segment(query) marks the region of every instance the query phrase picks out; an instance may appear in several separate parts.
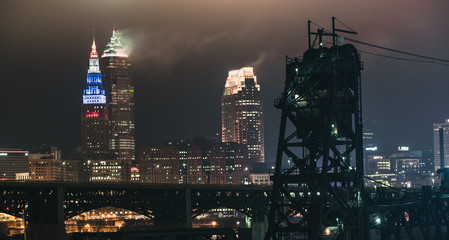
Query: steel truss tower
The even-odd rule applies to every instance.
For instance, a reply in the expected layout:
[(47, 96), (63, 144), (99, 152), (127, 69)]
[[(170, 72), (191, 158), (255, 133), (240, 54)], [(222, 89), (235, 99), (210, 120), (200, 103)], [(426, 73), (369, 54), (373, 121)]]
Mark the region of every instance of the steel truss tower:
[[(361, 85), (361, 77), (360, 73), (362, 66), (357, 49), (352, 45), (335, 45), (336, 31), (346, 31), (333, 28), (333, 33), (327, 33), (320, 29), (315, 33), (311, 33), (309, 21), (309, 48), (301, 59), (297, 57), (286, 59), (286, 80), (283, 93), (275, 102), (275, 106), (282, 111), (275, 171), (273, 177), (273, 191), (268, 230), (264, 239), (366, 239), (366, 230), (363, 212), (362, 191), (363, 186)], [(332, 48), (323, 47), (322, 36), (331, 36), (333, 40)], [(311, 34), (319, 37), (318, 48), (314, 48), (310, 43)], [(292, 163), (287, 167), (287, 162)]]

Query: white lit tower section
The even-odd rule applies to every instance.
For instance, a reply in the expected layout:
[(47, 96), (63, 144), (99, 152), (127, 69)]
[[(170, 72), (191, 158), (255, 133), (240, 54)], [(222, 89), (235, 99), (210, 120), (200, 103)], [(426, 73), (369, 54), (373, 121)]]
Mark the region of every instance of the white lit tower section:
[(109, 152), (108, 139), (109, 135), (108, 104), (107, 106), (106, 96), (102, 81), (102, 75), (99, 66), (99, 58), (96, 49), (95, 41), (94, 39), (89, 61), (89, 66), (86, 84), (83, 93), (83, 103), (81, 109), (81, 118), (82, 156), (84, 161), (106, 159)]
[(262, 96), (260, 92), (260, 86), (257, 82), (257, 78), (254, 74), (253, 67), (245, 67), (240, 69), (229, 71), (222, 98), (222, 103), (221, 107), (222, 113), (222, 142), (234, 142), (247, 145), (250, 163), (253, 168), (256, 163), (262, 163), (265, 161), (264, 150), (264, 136), (263, 107)]
[(110, 140), (109, 145), (112, 159), (118, 160), (135, 161), (135, 112), (134, 87), (131, 75), (131, 63), (127, 53), (124, 47), (120, 41), (115, 30), (114, 30), (111, 38), (107, 44), (101, 59), (101, 65), (105, 80), (105, 84), (108, 90), (108, 94), (110, 113), (109, 119), (110, 123)]

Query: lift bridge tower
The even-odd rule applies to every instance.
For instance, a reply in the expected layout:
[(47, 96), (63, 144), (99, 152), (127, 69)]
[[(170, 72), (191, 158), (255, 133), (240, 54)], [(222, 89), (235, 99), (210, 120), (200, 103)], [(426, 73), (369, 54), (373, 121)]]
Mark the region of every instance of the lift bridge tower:
[[(362, 65), (357, 49), (351, 44), (337, 44), (337, 32), (356, 34), (355, 32), (335, 28), (335, 18), (333, 18), (332, 33), (319, 28), (316, 32), (311, 32), (310, 27), (311, 22), (308, 22), (309, 48), (302, 57), (286, 58), (286, 80), (283, 92), (279, 98), (275, 100), (275, 106), (282, 111), (275, 171), (273, 175), (273, 189), (268, 228), (265, 240), (290, 239), (330, 239), (353, 240), (366, 239), (367, 233), (362, 201), (363, 183), (361, 76)], [(332, 46), (328, 48), (323, 46), (323, 37), (332, 39)], [(311, 45), (312, 36), (316, 38)], [(292, 163), (286, 168), (287, 162)], [(315, 43), (318, 38), (318, 43), (316, 48)]]

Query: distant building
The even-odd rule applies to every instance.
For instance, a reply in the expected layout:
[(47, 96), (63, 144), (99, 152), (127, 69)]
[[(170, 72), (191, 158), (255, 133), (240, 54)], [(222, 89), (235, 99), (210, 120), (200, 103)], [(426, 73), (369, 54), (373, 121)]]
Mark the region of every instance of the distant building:
[(365, 170), (366, 174), (382, 174), (389, 173), (391, 172), (391, 168), (390, 159), (384, 156), (378, 155), (369, 155), (365, 158), (367, 159), (365, 167)]
[[(29, 176), (28, 181), (63, 181), (62, 172), (62, 168), (61, 151), (58, 147), (45, 144), (44, 144), (30, 148), (29, 159)], [(20, 180), (24, 180), (25, 176), (20, 174)]]
[(251, 173), (249, 176), (249, 182), (254, 185), (272, 185), (272, 181), (270, 179), (270, 175), (267, 173)]
[(364, 148), (371, 148), (377, 146), (375, 142), (375, 125), (376, 125), (375, 121), (367, 121), (363, 120), (363, 136), (362, 134)]
[(250, 162), (251, 166), (265, 162), (264, 147), (264, 133), (263, 110), (263, 105), (262, 96), (260, 92), (260, 86), (257, 81), (257, 78), (254, 74), (252, 67), (245, 67), (240, 69), (229, 71), (221, 101), (222, 123), (222, 142), (235, 142), (241, 144), (247, 145)]
[(449, 119), (446, 119), (444, 123), (441, 123), (433, 124), (434, 148), (434, 162), (435, 170), (437, 170), (443, 168), (448, 168), (449, 166)]
[(135, 161), (135, 113), (134, 86), (131, 74), (131, 62), (125, 49), (119, 39), (116, 31), (114, 30), (110, 39), (106, 46), (100, 62), (101, 68), (104, 75), (104, 83), (107, 90), (106, 92), (109, 103), (109, 124), (110, 130), (109, 145), (109, 149), (112, 156), (108, 159)]
[(137, 167), (131, 167), (131, 173), (130, 180), (133, 182), (140, 182), (140, 175), (139, 168)]
[[(376, 143), (375, 142), (375, 131), (374, 129), (375, 125), (375, 121), (369, 121), (363, 120), (363, 132), (362, 136), (363, 140), (363, 150), (364, 170), (365, 174), (371, 174), (376, 172), (377, 170), (377, 164), (372, 157), (375, 155), (378, 155), (378, 148)], [(355, 159), (355, 155), (350, 157)]]
[(16, 180), (16, 173), (29, 173), (29, 151), (25, 151), (20, 149), (0, 149), (0, 180)]
[(89, 61), (89, 67), (87, 75), (87, 79), (83, 93), (83, 103), (81, 109), (81, 141), (82, 155), (83, 163), (92, 160), (102, 160), (108, 158), (109, 154), (109, 109), (106, 99), (106, 95), (102, 80), (102, 74), (100, 70), (98, 54), (96, 50), (95, 40), (94, 39)]
[[(62, 177), (62, 181), (69, 182), (77, 182), (81, 181), (81, 175), (83, 171), (83, 166), (80, 160), (74, 159), (76, 160), (64, 160), (62, 163), (61, 169), (62, 173), (61, 172)], [(85, 175), (88, 176), (88, 174)]]
[(387, 155), (374, 154), (366, 156), (365, 174), (366, 178), (365, 183), (366, 186), (380, 186), (379, 184), (396, 187), (412, 187), (414, 188), (424, 186), (430, 186), (434, 185), (434, 181), (435, 179), (433, 174), (427, 171), (423, 171), (423, 156), (422, 151), (410, 151), (409, 146), (398, 146), (396, 150)]
[(248, 151), (246, 145), (234, 143), (222, 143), (211, 141), (190, 141), (178, 140), (180, 141), (170, 142), (165, 146), (161, 146), (143, 147), (139, 149), (139, 168), (141, 181), (147, 183), (168, 183), (191, 184), (243, 184), (248, 183), (249, 169)]
[(421, 161), (422, 170), (425, 172), (431, 173), (435, 174), (434, 157), (434, 155), (433, 148), (431, 149), (422, 151), (422, 163)]
[(75, 168), (80, 168), (79, 180), (84, 181), (129, 181), (131, 176), (131, 165), (135, 158), (134, 103), (134, 88), (131, 77), (131, 64), (125, 49), (121, 43), (115, 29), (100, 59), (96, 50), (95, 41), (93, 42), (89, 62), (86, 85), (83, 94), (83, 103), (81, 111), (82, 139), (82, 165), (71, 162), (64, 162), (65, 173), (72, 173), (64, 179), (77, 179), (74, 172)]
[(164, 146), (158, 147), (146, 147), (140, 148), (138, 160), (140, 169), (142, 172), (142, 181), (145, 183), (179, 183), (180, 173), (179, 175), (180, 169), (179, 165), (180, 161), (179, 156), (179, 149), (175, 146)]
[(26, 181), (30, 179), (30, 177), (29, 172), (25, 172), (27, 173), (16, 173), (16, 179), (14, 180), (19, 181)]
[(419, 187), (422, 185), (416, 182), (421, 175), (421, 168), (420, 164), (421, 158), (417, 157), (413, 157), (408, 151), (406, 152), (402, 152), (394, 153), (389, 156), (390, 163), (393, 167), (393, 173), (397, 174), (398, 182), (398, 186), (407, 187)]
[(93, 160), (88, 162), (89, 176), (89, 182), (128, 182), (130, 179), (130, 162), (125, 160)]
[(58, 147), (45, 144), (40, 144), (42, 145), (35, 146), (30, 148), (29, 150), (29, 154), (45, 154), (46, 157), (49, 157), (55, 159), (62, 159), (62, 153), (60, 149)]
[(62, 160), (58, 159), (54, 159), (50, 157), (43, 157), (38, 154), (30, 154), (29, 164), (29, 180), (34, 181), (62, 181), (62, 170), (61, 168), (62, 164)]

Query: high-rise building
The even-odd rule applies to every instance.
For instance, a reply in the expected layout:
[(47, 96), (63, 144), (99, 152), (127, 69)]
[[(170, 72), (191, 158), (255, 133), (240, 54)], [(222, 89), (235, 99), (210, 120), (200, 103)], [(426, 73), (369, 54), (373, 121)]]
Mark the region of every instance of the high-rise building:
[(247, 145), (250, 163), (252, 168), (258, 163), (264, 163), (265, 159), (264, 152), (264, 136), (263, 107), (262, 96), (260, 92), (260, 86), (257, 81), (257, 78), (254, 74), (252, 67), (245, 67), (240, 69), (229, 71), (224, 90), (221, 103), (222, 119), (222, 142), (235, 142), (241, 144)]
[(16, 173), (28, 173), (29, 169), (29, 152), (21, 149), (0, 149), (0, 180), (16, 180)]
[(444, 123), (441, 123), (433, 124), (434, 146), (434, 162), (435, 170), (437, 170), (443, 168), (448, 168), (449, 166), (449, 119), (446, 119)]
[(134, 87), (131, 76), (131, 62), (125, 49), (119, 39), (116, 31), (114, 29), (111, 39), (107, 44), (101, 59), (101, 68), (104, 75), (104, 80), (107, 91), (107, 98), (109, 101), (109, 125), (110, 129), (109, 148), (112, 159), (132, 161), (135, 160), (135, 137), (134, 94)]
[(96, 49), (95, 41), (94, 39), (89, 61), (89, 67), (87, 75), (87, 79), (83, 94), (83, 103), (81, 109), (81, 115), (82, 157), (84, 161), (105, 159), (109, 154), (109, 148), (108, 144), (109, 132), (108, 108), (105, 90), (103, 86), (101, 73), (99, 63), (99, 58)]

